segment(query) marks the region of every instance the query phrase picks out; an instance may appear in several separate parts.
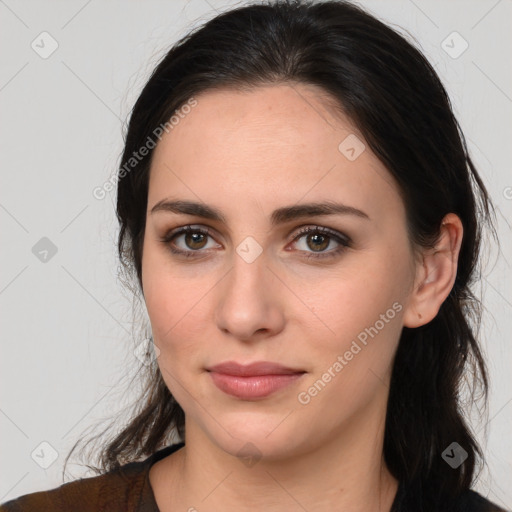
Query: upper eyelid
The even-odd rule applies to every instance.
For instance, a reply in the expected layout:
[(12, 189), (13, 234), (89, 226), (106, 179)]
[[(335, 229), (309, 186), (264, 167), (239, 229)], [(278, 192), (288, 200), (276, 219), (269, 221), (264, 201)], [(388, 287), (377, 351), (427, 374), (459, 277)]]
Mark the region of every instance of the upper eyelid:
[(323, 226), (315, 225), (308, 224), (297, 228), (299, 230), (292, 239), (293, 241), (311, 232), (318, 232), (329, 236), (334, 238), (338, 238), (346, 242), (351, 242), (351, 238), (346, 234), (335, 229)]

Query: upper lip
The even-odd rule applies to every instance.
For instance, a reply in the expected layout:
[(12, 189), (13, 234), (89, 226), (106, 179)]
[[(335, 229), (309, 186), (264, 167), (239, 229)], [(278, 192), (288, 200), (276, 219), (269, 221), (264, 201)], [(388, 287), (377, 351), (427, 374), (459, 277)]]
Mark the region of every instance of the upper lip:
[(304, 370), (294, 369), (276, 363), (261, 361), (263, 362), (256, 362), (244, 365), (233, 361), (227, 361), (207, 368), (207, 371), (215, 372), (235, 376), (249, 376), (272, 375), (285, 375), (290, 374), (305, 373)]

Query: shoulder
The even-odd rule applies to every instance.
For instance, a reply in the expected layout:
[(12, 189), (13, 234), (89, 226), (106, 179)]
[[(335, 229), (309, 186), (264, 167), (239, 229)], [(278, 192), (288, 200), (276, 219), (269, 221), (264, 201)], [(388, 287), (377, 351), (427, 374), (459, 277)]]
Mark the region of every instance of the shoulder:
[(424, 490), (412, 489), (402, 484), (399, 487), (395, 501), (392, 508), (392, 512), (498, 512), (511, 512), (491, 501), (474, 490), (466, 490), (457, 497), (448, 498), (443, 498), (435, 492), (427, 492)]
[(500, 507), (475, 491), (470, 490), (461, 497), (459, 509), (464, 512), (507, 512), (506, 510)]
[[(140, 495), (144, 481), (144, 473), (136, 468), (129, 468), (128, 472), (124, 465), (125, 471), (118, 470), (98, 476), (79, 479), (50, 490), (37, 492), (25, 495), (1, 505), (0, 512), (26, 512), (47, 510), (58, 511), (70, 511), (79, 510), (85, 512), (93, 511), (98, 512), (102, 510), (126, 510), (126, 508), (119, 509), (119, 505), (133, 504)], [(117, 502), (117, 507), (110, 508), (106, 505)]]
[(0, 505), (0, 512), (39, 512), (45, 510), (56, 512), (108, 512), (147, 511), (159, 510), (153, 506), (154, 500), (148, 477), (151, 465), (180, 446), (173, 445), (156, 452), (145, 460), (126, 464), (117, 469), (102, 475), (79, 479), (62, 485), (54, 489), (27, 494)]

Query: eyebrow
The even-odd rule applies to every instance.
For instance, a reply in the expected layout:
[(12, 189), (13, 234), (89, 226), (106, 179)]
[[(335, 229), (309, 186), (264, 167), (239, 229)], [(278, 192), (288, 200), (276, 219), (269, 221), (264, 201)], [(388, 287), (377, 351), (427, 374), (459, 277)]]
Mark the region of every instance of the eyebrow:
[[(271, 217), (271, 222), (272, 226), (286, 223), (296, 219), (313, 216), (323, 216), (339, 214), (346, 215), (352, 215), (369, 220), (371, 218), (364, 212), (354, 207), (330, 201), (319, 203), (308, 203), (289, 206), (279, 208), (273, 211)], [(201, 217), (207, 219), (226, 223), (226, 217), (217, 209), (204, 203), (182, 200), (178, 200), (172, 201), (164, 199), (155, 204), (151, 210), (151, 214), (161, 211), (184, 214)]]

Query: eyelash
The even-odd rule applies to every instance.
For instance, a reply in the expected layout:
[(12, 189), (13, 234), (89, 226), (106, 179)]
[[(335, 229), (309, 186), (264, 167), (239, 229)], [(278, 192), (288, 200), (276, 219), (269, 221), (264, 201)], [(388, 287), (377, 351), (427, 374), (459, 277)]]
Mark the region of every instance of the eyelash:
[[(339, 244), (338, 248), (325, 252), (314, 253), (316, 252), (307, 253), (304, 257), (308, 259), (312, 258), (317, 259), (325, 259), (334, 257), (345, 251), (351, 245), (351, 241), (349, 237), (325, 227), (317, 226), (309, 226), (300, 229), (291, 242), (294, 243), (307, 234), (317, 234), (326, 235), (330, 238), (335, 240)], [(171, 243), (174, 239), (183, 234), (194, 233), (198, 233), (212, 237), (210, 230), (198, 227), (193, 227), (189, 225), (169, 232), (165, 237), (161, 238), (161, 242), (168, 247), (173, 254), (190, 258), (194, 258), (203, 257), (198, 254), (205, 251), (199, 250), (191, 250), (185, 251), (180, 249), (176, 249)]]

